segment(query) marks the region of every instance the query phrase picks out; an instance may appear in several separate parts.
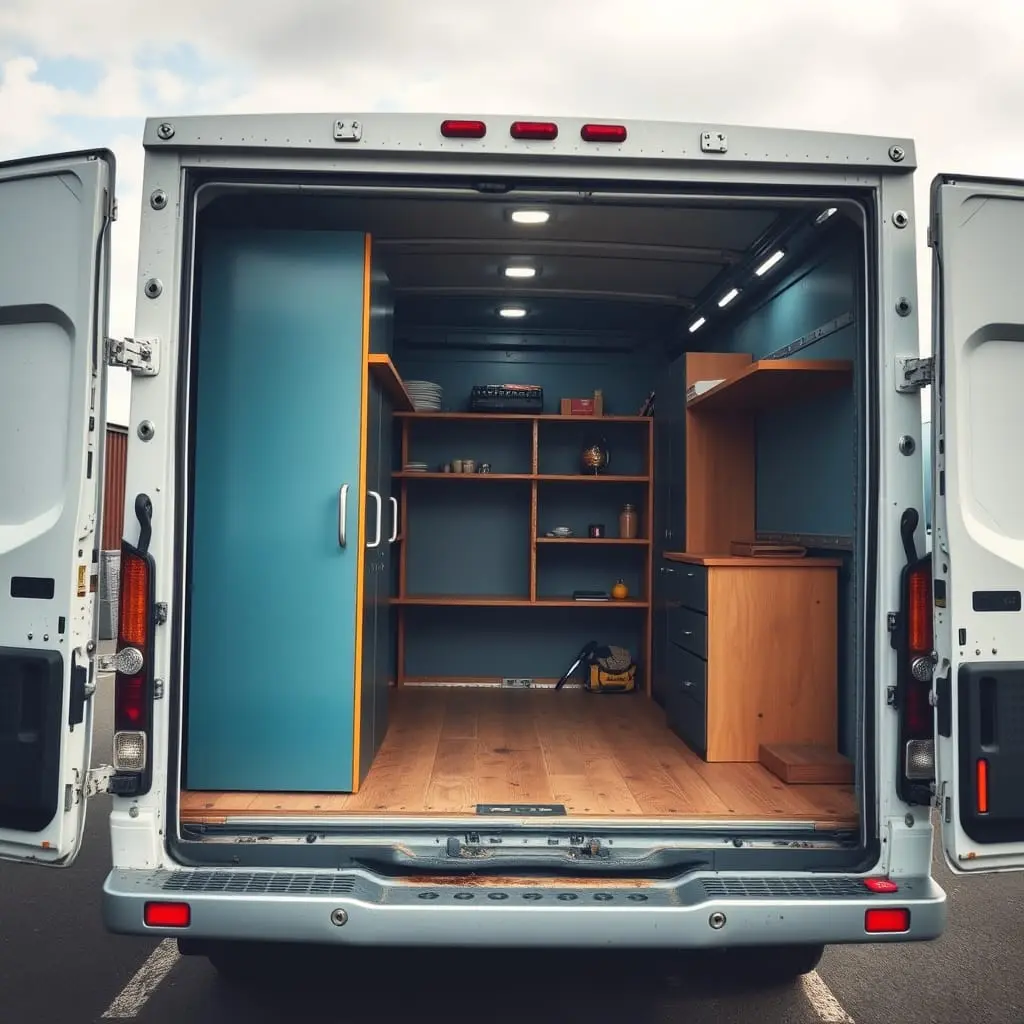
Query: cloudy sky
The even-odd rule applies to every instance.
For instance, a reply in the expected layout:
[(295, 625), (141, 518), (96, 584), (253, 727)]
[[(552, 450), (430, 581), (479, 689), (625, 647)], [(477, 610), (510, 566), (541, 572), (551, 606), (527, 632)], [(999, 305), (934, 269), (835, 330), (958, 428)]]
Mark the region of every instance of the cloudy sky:
[[(507, 4), (484, 0), (292, 0), (284, 4), (262, 0), (178, 0), (172, 7), (123, 0), (0, 0), (0, 159), (89, 146), (111, 146), (119, 157), (119, 220), (116, 226), (111, 333), (132, 334), (142, 155), (140, 141), (144, 116), (263, 111), (412, 111), (645, 118), (907, 135), (917, 139), (920, 166), (917, 203), (926, 203), (928, 180), (940, 170), (1024, 176), (1024, 75), (1020, 70), (1024, 23), (1018, 0), (857, 0), (518, 0)], [(118, 391), (110, 414), (123, 418), (123, 395)], [(920, 220), (922, 269), (929, 270)]]

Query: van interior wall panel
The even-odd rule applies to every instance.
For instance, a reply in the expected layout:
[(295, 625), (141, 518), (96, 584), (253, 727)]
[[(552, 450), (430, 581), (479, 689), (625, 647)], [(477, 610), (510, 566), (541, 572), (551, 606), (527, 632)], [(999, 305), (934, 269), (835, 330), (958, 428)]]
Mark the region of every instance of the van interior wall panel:
[(352, 785), (356, 646), (360, 637), (355, 606), (358, 540), (353, 529), (347, 550), (338, 549), (339, 488), (347, 481), (356, 502), (360, 475), (362, 375), (351, 371), (363, 345), (364, 234), (224, 231), (207, 235), (201, 263), (191, 537), (186, 780), (194, 788), (348, 791)]
[[(760, 533), (854, 537), (857, 532), (858, 424), (856, 405), (860, 388), (856, 386), (762, 413), (757, 416), (756, 469), (756, 528)], [(807, 263), (793, 268), (755, 309), (717, 340), (722, 351), (750, 353), (755, 360), (769, 356), (835, 319), (852, 314), (852, 322), (791, 354), (793, 359), (849, 359), (855, 363), (855, 383), (861, 380), (863, 313), (860, 265), (863, 259), (862, 241), (852, 225), (837, 224), (831, 231), (831, 244)], [(858, 633), (855, 550), (840, 552), (845, 562), (839, 577), (840, 655), (839, 750), (848, 754), (856, 749), (859, 717), (857, 690), (852, 684), (857, 672), (856, 640)]]

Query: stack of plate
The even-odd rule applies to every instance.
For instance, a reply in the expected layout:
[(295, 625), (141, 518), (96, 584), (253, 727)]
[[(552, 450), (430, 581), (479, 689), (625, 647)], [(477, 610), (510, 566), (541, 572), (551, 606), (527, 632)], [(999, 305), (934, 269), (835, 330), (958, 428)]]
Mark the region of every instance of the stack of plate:
[(442, 398), (442, 387), (434, 382), (412, 380), (414, 381), (405, 381), (405, 386), (416, 411), (440, 411)]
[(428, 464), (424, 462), (414, 462), (410, 461), (405, 464), (404, 471), (409, 472), (426, 472), (428, 468)]

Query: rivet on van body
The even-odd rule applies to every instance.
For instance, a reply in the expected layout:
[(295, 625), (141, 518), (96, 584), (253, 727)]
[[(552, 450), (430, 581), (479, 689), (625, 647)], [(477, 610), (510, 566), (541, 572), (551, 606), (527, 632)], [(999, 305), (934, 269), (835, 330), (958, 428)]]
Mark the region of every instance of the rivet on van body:
[(912, 311), (912, 306), (909, 300), (905, 297), (901, 297), (897, 302), (895, 307), (897, 314), (901, 317), (908, 317)]
[(168, 122), (162, 122), (157, 128), (156, 133), (159, 139), (166, 141), (174, 137), (175, 131), (174, 125)]
[(905, 456), (909, 456), (913, 454), (916, 449), (916, 443), (913, 437), (909, 435), (902, 435), (899, 440), (899, 451)]
[(162, 284), (158, 279), (152, 278), (146, 282), (144, 289), (144, 293), (148, 298), (153, 299), (157, 298), (163, 292)]
[(902, 229), (907, 227), (909, 223), (909, 215), (903, 210), (894, 212), (892, 220), (895, 227), (899, 229)]
[(150, 205), (155, 210), (161, 210), (165, 208), (167, 204), (167, 194), (161, 189), (157, 189), (150, 195)]
[(890, 159), (894, 162), (902, 162), (905, 158), (905, 152), (904, 148), (898, 145), (893, 145), (889, 150)]
[(332, 924), (339, 927), (344, 926), (348, 920), (348, 914), (346, 910), (342, 908), (337, 908), (331, 912), (330, 919)]
[(155, 425), (150, 420), (144, 420), (138, 425), (137, 432), (139, 438), (144, 441), (150, 441), (155, 435)]
[(139, 809), (137, 805), (132, 805), (129, 809), (129, 817), (133, 818), (137, 818), (139, 815)]
[(719, 930), (725, 926), (726, 922), (726, 916), (721, 912), (713, 912), (709, 918), (709, 924), (712, 929)]

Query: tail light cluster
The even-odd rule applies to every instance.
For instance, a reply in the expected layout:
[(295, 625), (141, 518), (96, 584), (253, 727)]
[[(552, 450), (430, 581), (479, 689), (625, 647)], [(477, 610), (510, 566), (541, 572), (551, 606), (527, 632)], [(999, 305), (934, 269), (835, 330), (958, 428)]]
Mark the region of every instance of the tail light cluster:
[[(528, 141), (555, 141), (559, 135), (559, 126), (554, 122), (515, 121), (510, 125), (509, 133), (512, 139)], [(582, 141), (594, 143), (622, 143), (626, 141), (628, 133), (625, 125), (611, 124), (584, 124), (579, 132)], [(483, 139), (487, 132), (486, 122), (479, 120), (469, 120), (447, 119), (442, 122), (440, 128), (441, 135), (446, 138)]]
[(934, 713), (931, 701), (932, 679), (935, 662), (933, 630), (933, 583), (931, 554), (917, 556), (912, 537), (917, 521), (916, 513), (911, 517), (912, 527), (905, 512), (902, 532), (908, 560), (901, 574), (901, 604), (893, 633), (893, 644), (897, 653), (897, 684), (895, 690), (895, 703), (899, 716), (899, 742), (898, 793), (908, 803), (928, 805), (931, 801), (931, 786), (935, 774)]
[(152, 773), (151, 759), (154, 690), (153, 651), (155, 626), (154, 565), (151, 554), (124, 542), (121, 551), (117, 655), (115, 660), (113, 762), (115, 774), (111, 787), (112, 791), (121, 795), (137, 795), (148, 791)]

